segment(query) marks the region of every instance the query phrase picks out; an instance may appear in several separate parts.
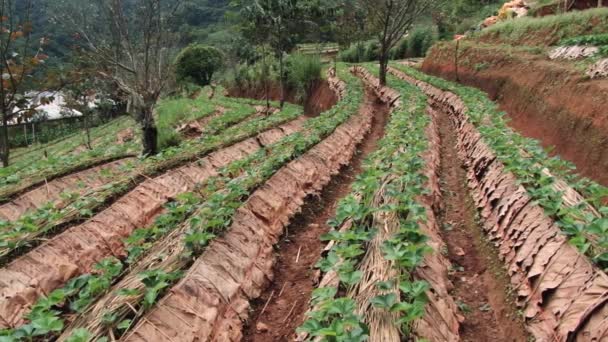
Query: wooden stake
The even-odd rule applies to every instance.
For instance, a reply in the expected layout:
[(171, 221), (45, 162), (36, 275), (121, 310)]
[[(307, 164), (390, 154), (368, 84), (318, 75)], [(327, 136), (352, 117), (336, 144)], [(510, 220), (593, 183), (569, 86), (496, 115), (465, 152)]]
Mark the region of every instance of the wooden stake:
[(296, 300), (292, 306), (288, 314), (283, 321), (284, 324), (289, 318), (293, 312), (293, 309), (294, 311), (296, 305), (298, 302), (298, 300)]
[(287, 284), (287, 282), (285, 282), (280, 291), (278, 295), (279, 298), (282, 294)]
[(296, 261), (296, 264), (299, 263), (299, 260), (302, 247), (300, 245), (297, 255), (295, 263)]
[(272, 299), (274, 294), (274, 290), (273, 290), (270, 295), (260, 314), (260, 316), (264, 313), (271, 300)]

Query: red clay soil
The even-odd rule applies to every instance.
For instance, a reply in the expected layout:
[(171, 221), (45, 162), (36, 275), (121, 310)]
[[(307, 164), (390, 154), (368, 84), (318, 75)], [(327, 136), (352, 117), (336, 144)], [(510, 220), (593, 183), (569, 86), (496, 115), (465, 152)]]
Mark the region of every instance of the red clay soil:
[(10, 202), (0, 205), (0, 220), (14, 221), (27, 212), (40, 208), (50, 203), (57, 208), (63, 208), (62, 194), (77, 194), (81, 195), (91, 189), (104, 185), (120, 172), (120, 168), (131, 162), (135, 158), (126, 158), (104, 164), (50, 181), (18, 196)]
[(271, 143), (302, 128), (305, 118), (299, 118), (278, 128), (269, 130), (259, 135), (216, 152), (200, 160), (166, 173), (153, 179), (148, 179), (93, 218), (80, 225), (72, 227), (15, 260), (0, 270), (0, 328), (12, 327), (23, 323), (23, 316), (36, 299), (63, 285), (73, 277), (90, 272), (95, 264), (106, 257), (113, 256), (120, 258), (125, 257), (125, 247), (123, 239), (129, 236), (135, 229), (148, 226), (163, 209), (164, 205), (178, 194), (190, 191), (210, 177), (217, 175), (217, 170), (262, 148), (262, 143)]
[(287, 229), (276, 250), (277, 263), (274, 268), (275, 277), (273, 282), (257, 300), (253, 302), (251, 318), (245, 330), (243, 341), (284, 341), (293, 340), (295, 330), (304, 320), (304, 316), (309, 304), (309, 299), (319, 280), (314, 268), (326, 244), (320, 240), (320, 236), (330, 231), (327, 221), (334, 216), (339, 200), (349, 194), (356, 176), (361, 173), (363, 160), (377, 148), (377, 143), (383, 136), (389, 113), (388, 107), (378, 101), (375, 95), (367, 93), (366, 104), (373, 113), (372, 129), (360, 146), (351, 163), (340, 171), (318, 197), (308, 199), (302, 211)]
[(437, 118), (441, 139), (441, 160), (440, 175), (444, 204), (444, 209), (438, 217), (443, 229), (442, 235), (448, 246), (448, 253), (453, 269), (450, 273), (450, 279), (454, 285), (451, 293), (465, 318), (461, 325), (460, 336), (463, 341), (527, 341), (527, 337), (521, 316), (517, 315), (515, 302), (506, 294), (509, 280), (495, 251), (484, 241), (482, 229), (476, 219), (476, 207), (470, 196), (466, 183), (466, 173), (458, 156), (456, 148), (457, 141), (454, 132), (454, 127), (445, 113), (438, 113), (433, 117)]
[[(305, 104), (299, 100), (297, 94), (292, 90), (287, 90), (286, 97), (287, 102), (303, 105), (304, 107), (304, 111), (307, 116), (314, 117), (331, 108), (337, 103), (338, 99), (337, 95), (332, 91), (327, 80), (320, 80), (313, 88), (312, 94)], [(228, 90), (228, 95), (233, 97), (250, 98), (261, 100), (266, 100), (266, 95), (264, 87), (260, 88), (249, 87), (244, 89), (238, 89), (234, 88)], [(280, 88), (276, 84), (270, 85), (269, 94), (270, 101), (279, 101), (281, 94)]]
[[(577, 11), (589, 9), (598, 7), (598, 0), (575, 0), (573, 1), (569, 1), (570, 5), (569, 10), (573, 11)], [(563, 10), (563, 4), (558, 2), (558, 3), (543, 6), (537, 10), (536, 10), (534, 15), (538, 17), (553, 15)], [(603, 5), (604, 7), (608, 6), (605, 2)]]
[[(490, 98), (497, 101), (511, 120), (509, 125), (526, 136), (539, 140), (544, 147), (555, 147), (553, 153), (574, 163), (581, 174), (594, 180), (608, 187), (608, 117), (605, 112), (608, 107), (608, 80), (603, 79), (593, 80), (586, 79), (581, 71), (575, 69), (571, 62), (552, 62), (541, 56), (514, 52), (510, 53), (486, 46), (482, 48), (468, 47), (460, 53), (459, 78), (463, 84), (477, 87), (487, 92)], [(455, 79), (454, 50), (452, 45), (444, 44), (431, 50), (423, 65), (423, 70), (431, 74), (453, 80)]]
[(538, 341), (605, 341), (608, 336), (608, 276), (572, 245), (554, 221), (546, 215), (541, 207), (527, 195), (526, 189), (518, 183), (516, 177), (506, 169), (467, 117), (465, 104), (455, 94), (442, 91), (423, 82), (414, 80), (402, 74), (404, 80), (415, 83), (447, 113), (456, 126), (458, 155), (466, 168), (466, 177), (470, 192), (480, 213), (480, 219), (487, 234), (491, 239), (507, 269), (512, 288), (516, 290), (517, 304), (523, 311), (527, 331)]
[(363, 138), (371, 126), (371, 113), (363, 111), (339, 127), (327, 138), (300, 157), (281, 169), (262, 187), (256, 191), (236, 213), (232, 226), (224, 236), (215, 239), (183, 278), (139, 323), (123, 340), (128, 341), (154, 341), (158, 340), (189, 341), (195, 340), (234, 341), (242, 339), (243, 321), (247, 320), (251, 300), (258, 298), (273, 279), (274, 254), (273, 249), (280, 239), (291, 218), (300, 210), (306, 197), (322, 190), (330, 181), (332, 175), (338, 173), (342, 166), (348, 164), (355, 151), (355, 147)]

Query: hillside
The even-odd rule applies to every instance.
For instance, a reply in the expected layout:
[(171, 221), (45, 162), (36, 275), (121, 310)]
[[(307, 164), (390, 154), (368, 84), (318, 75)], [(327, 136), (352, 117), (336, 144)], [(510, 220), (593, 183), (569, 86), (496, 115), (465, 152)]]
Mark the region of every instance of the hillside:
[[(0, 148), (0, 342), (197, 341), (401, 342), (405, 341), (608, 342), (608, 69), (608, 10), (591, 1), (391, 0), (312, 1), (308, 0), (186, 0), (182, 2), (160, 0), (60, 1), (9, 0), (0, 10)], [(63, 102), (58, 114), (81, 113), (77, 118), (44, 119), (42, 108)], [(41, 48), (30, 44), (44, 36), (55, 37)], [(31, 26), (26, 4), (33, 5)]]

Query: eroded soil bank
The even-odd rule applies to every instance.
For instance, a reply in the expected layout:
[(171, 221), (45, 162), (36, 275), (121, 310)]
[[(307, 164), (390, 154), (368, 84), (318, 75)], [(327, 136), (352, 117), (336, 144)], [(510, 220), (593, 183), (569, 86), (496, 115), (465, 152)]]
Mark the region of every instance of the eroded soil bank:
[[(304, 106), (304, 111), (307, 116), (314, 117), (332, 108), (338, 102), (338, 98), (335, 93), (331, 90), (330, 86), (327, 80), (319, 80), (313, 87), (311, 95), (304, 103), (295, 90), (287, 89), (286, 98), (288, 102)], [(250, 98), (260, 100), (266, 100), (266, 90), (262, 87), (249, 87), (245, 88), (234, 88), (228, 90), (228, 95), (232, 97)], [(281, 96), (279, 85), (273, 84), (269, 86), (268, 96), (271, 101), (279, 101)]]
[[(608, 119), (605, 112), (608, 105), (608, 80), (587, 80), (581, 71), (574, 68), (572, 62), (550, 62), (542, 55), (534, 55), (521, 52), (506, 52), (490, 46), (460, 48), (458, 78), (461, 83), (479, 88), (487, 92), (491, 99), (497, 101), (511, 119), (510, 125), (525, 136), (537, 139), (547, 148), (555, 148), (553, 153), (574, 163), (580, 173), (606, 186), (608, 182)], [(444, 44), (433, 48), (422, 66), (425, 72), (452, 80), (456, 79), (454, 60), (455, 52), (453, 44)]]
[(447, 254), (453, 266), (449, 277), (454, 286), (451, 292), (465, 320), (461, 323), (460, 336), (463, 341), (526, 341), (527, 337), (522, 318), (517, 314), (515, 302), (508, 294), (509, 280), (494, 248), (487, 242), (479, 222), (476, 207), (469, 193), (466, 181), (466, 173), (456, 151), (457, 142), (455, 128), (447, 115), (437, 107), (438, 113), (434, 116), (437, 120), (441, 141), (440, 182), (443, 200), (443, 207), (439, 214), (439, 221), (442, 228), (442, 235), (448, 247)]
[(300, 214), (295, 217), (292, 223), (287, 229), (276, 250), (277, 263), (274, 268), (275, 280), (262, 296), (253, 303), (253, 312), (244, 333), (244, 341), (292, 341), (296, 328), (305, 320), (305, 313), (309, 307), (309, 299), (319, 280), (319, 273), (313, 268), (327, 243), (320, 240), (320, 236), (331, 230), (326, 221), (334, 217), (338, 201), (350, 193), (352, 184), (358, 174), (362, 172), (362, 161), (376, 149), (378, 141), (382, 138), (389, 115), (389, 108), (380, 102), (371, 92), (367, 92), (366, 97), (365, 110), (373, 111), (373, 121), (371, 131), (358, 148), (358, 152), (353, 158), (350, 165), (344, 167), (339, 174), (335, 176), (319, 196), (310, 196)]

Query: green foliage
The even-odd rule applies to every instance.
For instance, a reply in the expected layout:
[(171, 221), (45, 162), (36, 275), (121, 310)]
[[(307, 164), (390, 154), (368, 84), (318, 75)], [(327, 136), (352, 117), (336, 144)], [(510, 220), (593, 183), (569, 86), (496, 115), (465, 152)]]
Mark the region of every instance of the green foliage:
[(575, 45), (586, 45), (603, 46), (608, 45), (608, 32), (603, 34), (589, 35), (573, 37), (564, 39), (560, 43), (560, 45), (572, 46)]
[(608, 8), (598, 8), (582, 11), (575, 11), (562, 14), (547, 16), (539, 18), (527, 17), (511, 20), (504, 21), (483, 30), (478, 36), (483, 39), (490, 39), (494, 42), (500, 42), (515, 45), (535, 44), (547, 46), (554, 45), (562, 40), (583, 35), (594, 35), (608, 33)]
[(142, 283), (145, 285), (145, 291), (143, 299), (143, 306), (145, 310), (149, 309), (155, 304), (157, 299), (159, 295), (177, 279), (181, 278), (181, 273), (179, 272), (167, 273), (161, 270), (151, 270), (144, 272), (140, 275)]
[[(188, 122), (204, 118), (214, 113), (216, 109), (215, 104), (210, 101), (204, 95), (200, 95), (194, 100), (184, 97), (173, 99), (170, 98), (161, 100), (157, 106), (156, 112), (158, 135), (158, 144), (161, 150), (173, 146), (177, 146), (183, 141), (183, 137), (177, 130), (179, 126)], [(199, 89), (203, 93), (207, 90)]]
[(391, 52), (391, 59), (399, 59), (417, 57), (425, 57), (427, 52), (434, 43), (438, 40), (438, 36), (436, 30), (433, 26), (417, 26), (406, 38), (401, 40), (395, 48)]
[(192, 82), (202, 87), (210, 84), (215, 73), (222, 67), (223, 61), (223, 55), (219, 50), (213, 47), (206, 46), (199, 44), (194, 44), (183, 49), (177, 57), (175, 63), (175, 71), (178, 81), (185, 82)]
[[(590, 180), (574, 174), (575, 166), (557, 157), (550, 157), (538, 141), (521, 136), (507, 125), (507, 121), (494, 103), (480, 90), (459, 85), (445, 80), (430, 76), (413, 69), (400, 65), (393, 65), (398, 69), (417, 79), (427, 82), (436, 87), (457, 94), (466, 103), (468, 116), (504, 165), (507, 171), (512, 172), (531, 198), (553, 219), (574, 246), (587, 255), (602, 269), (608, 269), (608, 227), (605, 217), (608, 209), (605, 205), (608, 195), (608, 189)], [(580, 204), (573, 206), (565, 205), (563, 198), (563, 193), (554, 187), (556, 179), (547, 175), (545, 169), (564, 180), (572, 187), (583, 195), (584, 199)], [(597, 209), (599, 215), (592, 215), (584, 208), (587, 204)]]
[[(329, 223), (335, 229), (323, 236), (321, 240), (333, 240), (335, 244), (326, 257), (320, 260), (317, 265), (323, 273), (333, 270), (338, 273), (342, 293), (359, 283), (363, 275), (357, 266), (364, 252), (364, 247), (375, 235), (372, 214), (379, 212), (392, 212), (397, 214), (400, 224), (399, 231), (383, 243), (384, 258), (395, 262), (398, 276), (390, 282), (381, 282), (376, 284), (383, 293), (370, 301), (375, 308), (398, 313), (400, 318), (397, 322), (406, 334), (415, 320), (422, 317), (427, 300), (425, 293), (428, 288), (428, 283), (412, 281), (412, 272), (421, 262), (425, 254), (430, 251), (426, 237), (420, 230), (419, 223), (426, 220), (426, 211), (418, 202), (419, 196), (425, 192), (424, 160), (420, 157), (428, 149), (425, 130), (430, 120), (424, 113), (427, 99), (415, 87), (402, 83), (398, 89), (402, 95), (403, 106), (395, 110), (387, 127), (385, 136), (378, 144), (379, 148), (364, 161), (363, 170), (353, 185), (353, 193), (359, 196), (351, 195), (340, 201), (335, 216)], [(309, 333), (310, 340), (320, 337), (325, 341), (360, 341), (368, 338), (368, 330), (360, 317), (354, 314), (354, 301), (349, 298), (335, 298), (338, 289), (320, 288), (313, 293), (313, 304), (317, 309), (308, 314), (308, 320), (297, 330)], [(382, 187), (386, 194), (395, 200), (395, 205), (373, 206), (374, 196)], [(343, 232), (338, 230), (348, 220), (352, 220), (352, 228)], [(394, 179), (387, 183), (383, 181), (387, 179)]]
[(320, 57), (317, 55), (294, 54), (289, 56), (286, 62), (286, 71), (288, 83), (292, 88), (296, 89), (305, 102), (311, 94), (316, 83), (322, 79), (322, 72), (323, 68)]
[(372, 40), (365, 42), (359, 42), (352, 44), (346, 49), (339, 52), (338, 58), (339, 60), (350, 63), (354, 63), (369, 62), (377, 60), (379, 57), (379, 45), (377, 40)]

